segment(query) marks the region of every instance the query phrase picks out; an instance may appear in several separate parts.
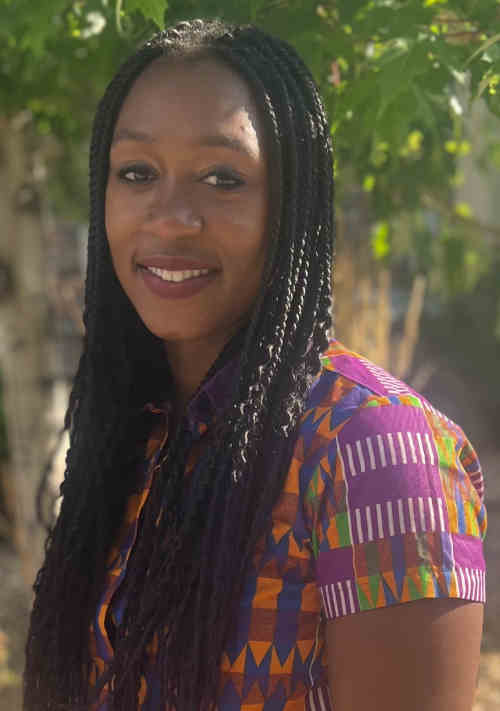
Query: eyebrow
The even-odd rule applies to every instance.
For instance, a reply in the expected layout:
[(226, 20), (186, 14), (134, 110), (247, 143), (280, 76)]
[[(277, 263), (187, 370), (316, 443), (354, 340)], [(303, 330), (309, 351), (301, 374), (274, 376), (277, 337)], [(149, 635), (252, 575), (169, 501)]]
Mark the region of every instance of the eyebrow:
[[(242, 141), (239, 138), (220, 133), (221, 134), (203, 135), (199, 141), (199, 145), (205, 147), (221, 147), (245, 154), (253, 158), (255, 157), (253, 151)], [(156, 140), (149, 134), (131, 129), (123, 128), (116, 132), (112, 141), (112, 145), (125, 140), (142, 142), (151, 144)]]

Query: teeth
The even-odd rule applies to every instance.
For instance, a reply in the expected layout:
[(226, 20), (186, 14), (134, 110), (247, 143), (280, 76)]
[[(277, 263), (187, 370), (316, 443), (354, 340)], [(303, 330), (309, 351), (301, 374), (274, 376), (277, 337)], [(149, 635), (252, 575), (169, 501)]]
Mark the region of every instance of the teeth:
[(173, 282), (181, 282), (185, 280), (195, 278), (209, 273), (209, 269), (191, 270), (183, 270), (171, 271), (153, 267), (147, 267), (147, 269), (157, 276), (166, 281)]

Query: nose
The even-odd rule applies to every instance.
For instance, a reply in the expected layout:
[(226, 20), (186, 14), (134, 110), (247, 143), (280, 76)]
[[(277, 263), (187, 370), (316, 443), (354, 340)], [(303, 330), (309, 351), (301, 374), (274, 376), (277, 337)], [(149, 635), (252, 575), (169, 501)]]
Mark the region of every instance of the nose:
[(202, 216), (190, 200), (186, 190), (182, 190), (180, 186), (177, 187), (159, 184), (157, 190), (155, 190), (148, 208), (147, 220), (149, 229), (160, 234), (168, 234), (168, 236), (180, 236), (184, 234), (195, 234), (200, 230), (203, 224)]

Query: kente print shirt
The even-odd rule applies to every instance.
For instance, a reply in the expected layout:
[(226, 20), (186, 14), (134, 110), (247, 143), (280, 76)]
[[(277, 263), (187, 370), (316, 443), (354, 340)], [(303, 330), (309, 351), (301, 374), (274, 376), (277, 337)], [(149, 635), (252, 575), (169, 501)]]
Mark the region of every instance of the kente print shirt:
[[(464, 431), (408, 386), (334, 339), (322, 357), (322, 368), (308, 395), (283, 492), (272, 514), (272, 530), (256, 547), (253, 564), (248, 572), (234, 630), (221, 659), (218, 711), (331, 711), (333, 702), (328, 687), (324, 625), (335, 618), (425, 598), (454, 598), (485, 602), (485, 567), (482, 544), (487, 526), (482, 472), (478, 458)], [(137, 535), (139, 516), (149, 493), (154, 466), (169, 428), (165, 410), (155, 409), (158, 422), (148, 445), (141, 492), (130, 497), (123, 525), (110, 555), (107, 577), (90, 632), (91, 664), (90, 685), (102, 687), (94, 710), (108, 711), (109, 689), (106, 673), (114, 654), (109, 630), (120, 624), (127, 601), (120, 593)], [(186, 474), (192, 476), (209, 446), (206, 434), (228, 401), (234, 362), (224, 367), (203, 387), (189, 405), (187, 419), (192, 450)], [(153, 648), (145, 663), (138, 700), (139, 711), (161, 711)]]

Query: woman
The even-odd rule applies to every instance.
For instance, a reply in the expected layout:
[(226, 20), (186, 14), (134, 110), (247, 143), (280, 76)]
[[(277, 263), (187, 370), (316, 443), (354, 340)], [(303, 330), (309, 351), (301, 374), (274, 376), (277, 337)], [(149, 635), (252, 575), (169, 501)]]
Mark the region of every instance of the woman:
[(182, 23), (156, 36), (122, 67), (108, 88), (96, 115), (91, 152), (91, 208), (85, 316), (86, 338), (67, 417), (71, 438), (61, 511), (49, 541), (45, 563), (38, 577), (27, 650), (25, 709), (92, 709), (121, 711), (275, 709), (464, 711), (471, 707), (478, 662), (484, 595), (482, 543), (486, 525), (480, 466), (464, 432), (405, 385), (334, 340), (329, 343), (332, 242), (332, 160), (328, 125), (317, 89), (307, 69), (289, 46), (257, 29), (200, 20)]

